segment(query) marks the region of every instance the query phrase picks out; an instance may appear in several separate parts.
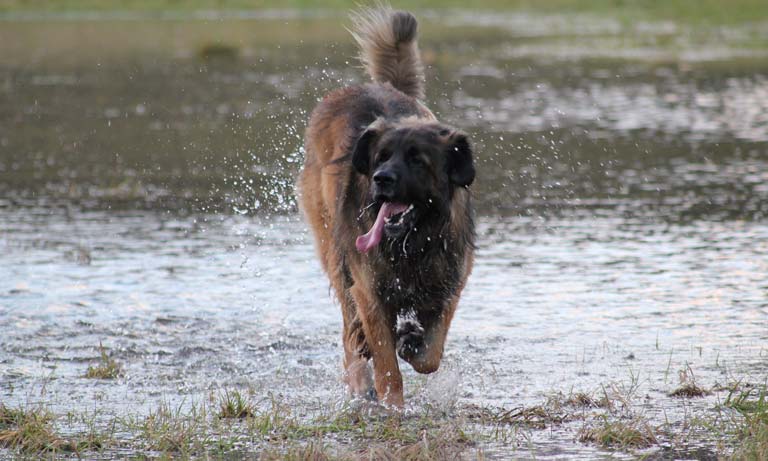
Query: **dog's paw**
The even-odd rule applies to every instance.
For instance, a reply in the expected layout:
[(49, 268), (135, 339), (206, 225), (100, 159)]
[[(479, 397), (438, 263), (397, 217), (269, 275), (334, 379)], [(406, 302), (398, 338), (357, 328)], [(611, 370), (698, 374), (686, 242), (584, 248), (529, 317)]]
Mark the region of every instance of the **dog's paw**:
[(396, 334), (397, 336), (397, 347), (398, 355), (404, 360), (410, 362), (420, 354), (424, 352), (425, 347), (424, 336), (424, 330), (415, 318), (415, 315), (411, 318), (398, 319)]
[(419, 355), (423, 351), (425, 346), (422, 333), (416, 334), (409, 334), (399, 337), (397, 347), (398, 354), (404, 361), (410, 362)]

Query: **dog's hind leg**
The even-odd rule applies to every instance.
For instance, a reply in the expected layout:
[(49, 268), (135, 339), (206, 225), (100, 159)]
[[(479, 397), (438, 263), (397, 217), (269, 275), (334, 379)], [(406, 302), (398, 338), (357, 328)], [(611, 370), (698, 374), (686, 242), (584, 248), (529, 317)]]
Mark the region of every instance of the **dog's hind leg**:
[(371, 370), (369, 364), (370, 352), (367, 345), (362, 323), (357, 316), (354, 301), (349, 293), (347, 301), (342, 303), (343, 325), (344, 370), (344, 379), (354, 396), (374, 400), (376, 396)]

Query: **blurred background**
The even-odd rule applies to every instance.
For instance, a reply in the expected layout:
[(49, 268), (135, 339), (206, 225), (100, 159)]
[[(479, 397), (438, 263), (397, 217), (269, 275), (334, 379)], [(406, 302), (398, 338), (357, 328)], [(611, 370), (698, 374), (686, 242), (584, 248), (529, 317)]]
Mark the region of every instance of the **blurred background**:
[[(283, 390), (293, 407), (339, 395), (340, 319), (296, 208), (293, 183), (303, 159), (302, 136), (310, 110), (328, 90), (365, 81), (347, 26), (352, 1), (144, 0), (0, 0), (0, 397), (11, 403), (29, 401), (33, 389), (46, 388), (34, 397), (64, 412), (100, 398), (116, 414), (170, 396), (197, 395), (226, 384)], [(449, 340), (450, 398), (489, 406), (534, 402), (557, 389), (591, 389), (638, 371), (646, 393), (660, 399), (645, 410), (672, 426), (717, 401), (717, 393), (691, 409), (669, 402), (670, 371), (690, 366), (707, 386), (742, 380), (764, 381), (768, 310), (768, 224), (768, 3), (764, 0), (510, 0), (452, 1), (393, 2), (395, 7), (414, 11), (420, 21), (420, 44), (427, 70), (427, 104), (443, 119), (471, 133), (479, 174), (473, 189), (480, 230), (478, 261)], [(98, 392), (82, 378), (85, 365), (99, 359), (99, 342), (126, 367), (128, 378)], [(567, 431), (532, 435), (530, 447), (566, 454), (586, 449)], [(710, 434), (689, 443), (716, 457), (718, 438)]]
[[(402, 6), (421, 9), (423, 54), (428, 67), (427, 102), (444, 118), (471, 131), (481, 165), (476, 197), (484, 213), (546, 213), (561, 209), (608, 208), (634, 214), (657, 213), (674, 220), (698, 216), (760, 218), (766, 211), (764, 142), (768, 136), (766, 76), (768, 34), (766, 2), (751, 0), (733, 2), (680, 0), (670, 2), (606, 0), (529, 2), (488, 0), (469, 12), (454, 9), (461, 2), (419, 2)], [(301, 146), (304, 123), (316, 100), (331, 88), (362, 81), (346, 29), (346, 10), (353, 2), (143, 1), (3, 1), (1, 34), (0, 193), (13, 204), (55, 201), (90, 208), (139, 207), (169, 210), (263, 213), (296, 211), (291, 184), (302, 159)]]

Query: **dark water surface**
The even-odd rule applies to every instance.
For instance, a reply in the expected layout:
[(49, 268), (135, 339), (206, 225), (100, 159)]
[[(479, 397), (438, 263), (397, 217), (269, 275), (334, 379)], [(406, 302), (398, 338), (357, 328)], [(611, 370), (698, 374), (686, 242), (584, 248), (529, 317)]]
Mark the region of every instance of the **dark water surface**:
[[(283, 394), (297, 409), (345, 399), (340, 379), (340, 319), (293, 199), (293, 181), (302, 160), (301, 138), (308, 112), (326, 90), (362, 80), (340, 18), (288, 18), (140, 21), (33, 21), (0, 23), (0, 399), (8, 404), (43, 401), (59, 412), (105, 405), (116, 413), (145, 410), (163, 399), (179, 400), (227, 387), (245, 386)], [(685, 36), (661, 27), (629, 40), (609, 22), (594, 21), (555, 32), (518, 16), (496, 19), (479, 16), (460, 21), (425, 20), (422, 45), (428, 68), (428, 102), (440, 117), (466, 129), (474, 140), (479, 175), (473, 191), (479, 211), (478, 261), (452, 328), (444, 370), (428, 379), (407, 371), (406, 390), (415, 407), (428, 403), (450, 409), (472, 404), (509, 407), (536, 404), (555, 392), (591, 392), (614, 383), (636, 382), (649, 419), (676, 427), (724, 398), (722, 392), (685, 404), (666, 395), (679, 384), (677, 370), (690, 369), (707, 389), (735, 381), (763, 383), (768, 369), (764, 348), (768, 339), (768, 61), (760, 50), (735, 46), (659, 45), (661, 38)], [(575, 441), (573, 428), (534, 431), (528, 440), (511, 445), (489, 441), (486, 454), (549, 457), (576, 455), (598, 458), (615, 455)], [(126, 368), (127, 377), (107, 385), (80, 377), (97, 358), (101, 341)], [(702, 438), (689, 443), (713, 452), (716, 442)]]

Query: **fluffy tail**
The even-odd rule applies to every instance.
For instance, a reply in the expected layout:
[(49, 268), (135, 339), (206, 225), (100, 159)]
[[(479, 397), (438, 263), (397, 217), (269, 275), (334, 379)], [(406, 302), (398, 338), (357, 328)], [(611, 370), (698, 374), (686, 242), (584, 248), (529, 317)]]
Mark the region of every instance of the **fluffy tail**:
[(424, 73), (417, 42), (417, 21), (411, 13), (393, 10), (388, 6), (379, 3), (376, 8), (363, 8), (351, 14), (353, 26), (350, 31), (360, 47), (360, 58), (367, 72), (375, 82), (387, 82), (404, 93), (416, 98), (424, 98)]

